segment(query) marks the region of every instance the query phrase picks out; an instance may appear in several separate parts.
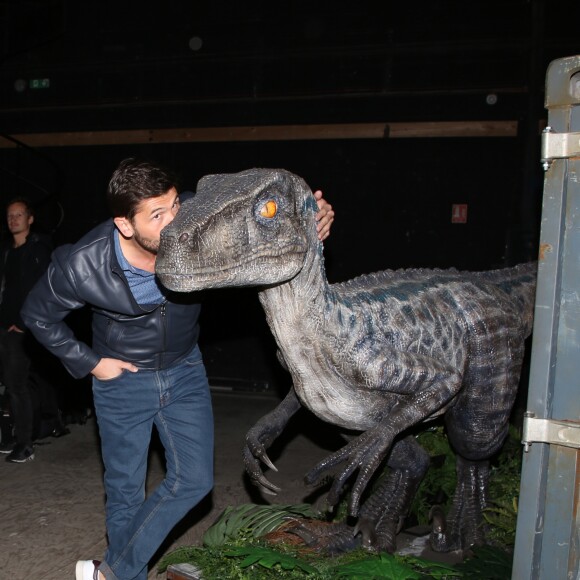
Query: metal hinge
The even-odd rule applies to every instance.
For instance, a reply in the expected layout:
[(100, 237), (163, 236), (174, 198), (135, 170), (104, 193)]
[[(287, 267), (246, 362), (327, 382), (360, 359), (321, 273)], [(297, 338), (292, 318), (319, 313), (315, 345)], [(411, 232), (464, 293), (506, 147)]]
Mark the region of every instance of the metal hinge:
[(535, 442), (545, 443), (575, 448), (580, 448), (580, 423), (569, 421), (561, 421), (549, 419), (542, 419), (536, 418), (534, 414), (530, 412), (524, 413), (522, 444), (523, 442), (525, 452), (529, 451), (529, 446)]
[(555, 133), (552, 128), (548, 126), (544, 130), (542, 134), (542, 139), (541, 160), (544, 170), (549, 169), (550, 165), (554, 159), (562, 159), (580, 156), (580, 132), (566, 133)]

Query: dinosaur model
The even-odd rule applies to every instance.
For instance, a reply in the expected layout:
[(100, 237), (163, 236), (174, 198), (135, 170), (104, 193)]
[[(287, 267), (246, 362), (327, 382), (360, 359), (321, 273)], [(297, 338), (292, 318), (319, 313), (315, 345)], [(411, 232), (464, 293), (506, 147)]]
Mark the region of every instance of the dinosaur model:
[[(201, 179), (195, 197), (185, 202), (173, 222), (162, 232), (156, 271), (164, 286), (180, 292), (235, 286), (259, 286), (259, 297), (279, 349), (279, 357), (292, 376), (293, 386), (279, 406), (262, 418), (247, 434), (244, 455), (246, 470), (253, 481), (270, 493), (280, 491), (262, 473), (261, 462), (275, 469), (265, 452), (301, 405), (325, 421), (357, 433), (348, 443), (315, 466), (306, 476), (306, 483), (315, 483), (328, 476), (332, 481), (326, 502), (336, 506), (347, 483), (352, 483), (348, 514), (357, 518), (355, 526), (339, 523), (326, 543), (339, 551), (358, 545), (394, 552), (396, 536), (420, 482), (431, 461), (409, 429), (443, 414), (448, 437), (457, 456), (457, 485), (448, 519), (437, 519), (429, 540), (437, 551), (457, 550), (485, 542), (481, 510), (486, 507), (490, 458), (500, 449), (508, 431), (508, 420), (516, 396), (526, 339), (532, 329), (536, 274), (536, 263), (485, 272), (417, 269), (379, 272), (331, 285), (325, 275), (322, 244), (317, 238), (315, 222), (316, 202), (304, 180), (284, 170), (253, 169), (236, 174), (210, 175)], [(371, 493), (364, 493), (376, 470), (385, 464), (391, 469)], [(299, 535), (316, 545), (315, 532), (304, 526)]]

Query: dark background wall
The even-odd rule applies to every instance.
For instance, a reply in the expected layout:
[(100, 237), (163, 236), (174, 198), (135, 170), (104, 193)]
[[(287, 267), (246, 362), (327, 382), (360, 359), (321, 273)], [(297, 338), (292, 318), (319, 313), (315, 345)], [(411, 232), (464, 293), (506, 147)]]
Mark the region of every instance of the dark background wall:
[[(237, 171), (251, 167), (283, 167), (303, 176), (313, 189), (321, 188), (338, 213), (325, 252), (329, 280), (338, 281), (373, 270), (414, 266), (487, 269), (535, 258), (541, 208), (540, 133), (544, 122), (543, 91), (546, 70), (551, 60), (580, 53), (580, 3), (575, 0), (491, 0), (487, 2), (233, 2), (219, 1), (128, 2), (12, 1), (0, 1), (0, 197), (3, 203), (15, 195), (28, 195), (38, 204), (38, 226), (52, 233), (56, 243), (71, 242), (107, 216), (104, 195), (109, 176), (121, 159), (135, 155), (150, 157), (178, 170), (184, 189), (194, 189), (198, 179), (208, 173)], [(208, 292), (203, 320), (203, 342), (210, 375), (250, 388), (272, 386), (278, 379), (273, 344), (253, 290)], [(474, 136), (470, 131), (450, 133), (443, 128), (429, 137), (393, 138), (387, 129), (383, 138), (285, 139), (254, 141), (146, 142), (135, 140), (133, 130), (283, 126), (366, 123), (401, 124), (411, 129), (427, 122), (498, 123), (515, 128), (495, 136)], [(117, 137), (107, 145), (63, 146), (63, 135), (108, 131)], [(451, 223), (452, 204), (468, 204), (467, 223)], [(32, 147), (26, 139), (41, 135)]]

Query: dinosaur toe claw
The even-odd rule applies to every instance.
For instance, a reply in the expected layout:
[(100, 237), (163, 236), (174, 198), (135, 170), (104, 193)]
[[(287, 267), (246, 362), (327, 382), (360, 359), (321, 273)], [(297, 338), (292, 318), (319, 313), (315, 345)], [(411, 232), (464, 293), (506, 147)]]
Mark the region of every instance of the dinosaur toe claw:
[(281, 491), (281, 488), (272, 483), (265, 477), (265, 476), (261, 475), (256, 478), (255, 483), (266, 493), (270, 495), (277, 495), (277, 493)]
[(353, 533), (353, 537), (361, 533), (362, 539), (361, 546), (368, 549), (376, 545), (377, 542), (375, 526), (370, 520), (364, 518), (360, 518), (355, 526)]
[(259, 459), (268, 467), (273, 470), (273, 471), (278, 472), (278, 470), (273, 463), (269, 458), (265, 450), (262, 450), (258, 455)]
[(441, 534), (445, 533), (446, 529), (446, 517), (444, 512), (441, 506), (436, 505), (430, 508), (429, 515), (429, 519), (432, 523), (432, 532), (435, 534)]

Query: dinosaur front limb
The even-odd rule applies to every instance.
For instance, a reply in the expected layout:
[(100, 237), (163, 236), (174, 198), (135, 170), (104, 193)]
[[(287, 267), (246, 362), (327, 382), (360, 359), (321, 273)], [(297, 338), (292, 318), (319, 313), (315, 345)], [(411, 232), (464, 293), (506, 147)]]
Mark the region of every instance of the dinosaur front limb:
[(414, 366), (410, 365), (413, 358), (403, 353), (393, 353), (399, 364), (392, 364), (386, 376), (392, 378), (388, 388), (394, 388), (402, 395), (381, 419), (378, 424), (363, 433), (340, 450), (332, 454), (317, 465), (306, 476), (306, 483), (310, 484), (319, 481), (322, 473), (346, 462), (345, 466), (335, 477), (327, 498), (330, 507), (337, 504), (346, 481), (358, 470), (358, 474), (352, 490), (349, 505), (349, 515), (357, 516), (361, 496), (376, 470), (388, 453), (396, 436), (434, 414), (453, 398), (461, 387), (461, 377), (459, 373), (435, 362), (428, 366), (429, 358), (417, 355), (414, 359)]
[(349, 513), (353, 516), (357, 515), (361, 496), (373, 475), (383, 460), (390, 448), (395, 435), (387, 425), (382, 424), (365, 432), (336, 452), (332, 454), (316, 465), (305, 477), (306, 483), (310, 485), (317, 483), (320, 479), (323, 473), (346, 461), (347, 465), (335, 477), (327, 497), (327, 503), (331, 508), (338, 503), (344, 486), (353, 473), (358, 469), (358, 475), (352, 491), (349, 503)]
[(274, 410), (263, 417), (249, 430), (246, 436), (246, 444), (243, 450), (243, 459), (246, 471), (252, 482), (266, 494), (275, 495), (280, 491), (279, 487), (269, 481), (263, 474), (260, 462), (265, 463), (269, 468), (278, 471), (267, 455), (266, 450), (285, 428), (289, 420), (301, 406), (293, 387), (286, 397)]

